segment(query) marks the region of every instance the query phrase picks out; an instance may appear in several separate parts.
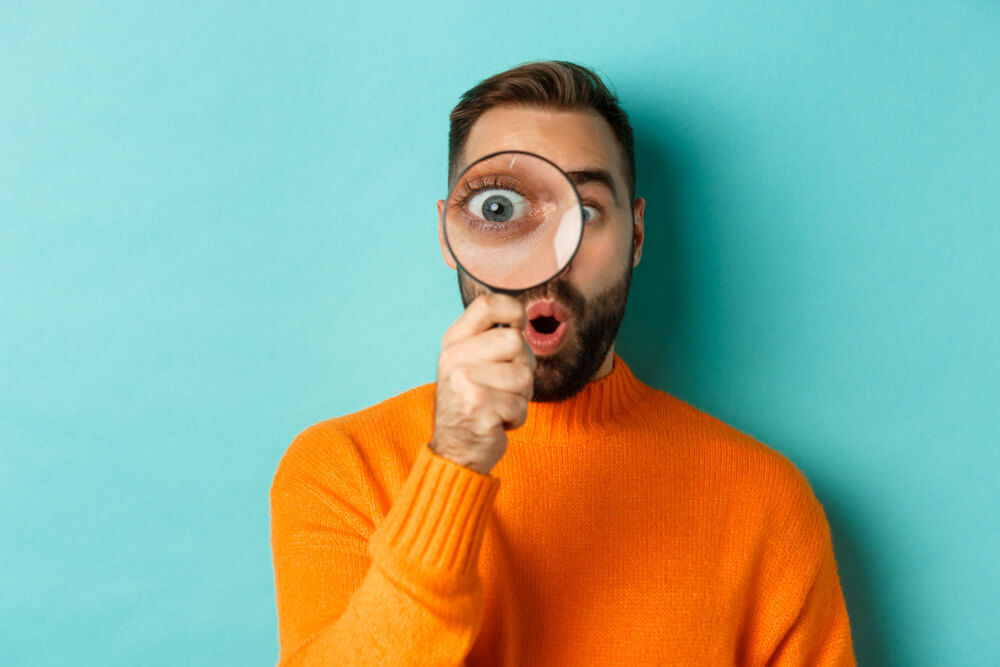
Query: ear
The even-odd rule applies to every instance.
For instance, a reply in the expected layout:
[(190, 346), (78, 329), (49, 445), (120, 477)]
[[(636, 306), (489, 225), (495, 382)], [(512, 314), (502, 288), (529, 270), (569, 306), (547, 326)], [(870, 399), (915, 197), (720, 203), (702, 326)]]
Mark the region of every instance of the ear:
[(443, 226), (444, 200), (438, 200), (437, 205), (439, 224), (438, 223), (439, 240), (442, 256), (446, 264), (453, 269), (457, 269), (456, 263), (446, 243), (444, 235)]
[(633, 234), (634, 244), (633, 267), (637, 266), (641, 257), (644, 238), (644, 214), (645, 200), (638, 197), (633, 205)]

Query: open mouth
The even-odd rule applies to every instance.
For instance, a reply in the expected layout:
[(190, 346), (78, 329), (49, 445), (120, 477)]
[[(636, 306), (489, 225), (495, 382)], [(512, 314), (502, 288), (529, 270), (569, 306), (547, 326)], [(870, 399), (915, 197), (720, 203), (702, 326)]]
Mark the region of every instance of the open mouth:
[(534, 351), (536, 355), (550, 354), (558, 348), (566, 334), (569, 315), (568, 311), (558, 303), (550, 301), (533, 302), (526, 310), (528, 324), (524, 330), (525, 338)]
[(554, 333), (560, 324), (560, 321), (553, 317), (549, 316), (541, 316), (529, 321), (531, 325), (538, 333), (545, 335)]

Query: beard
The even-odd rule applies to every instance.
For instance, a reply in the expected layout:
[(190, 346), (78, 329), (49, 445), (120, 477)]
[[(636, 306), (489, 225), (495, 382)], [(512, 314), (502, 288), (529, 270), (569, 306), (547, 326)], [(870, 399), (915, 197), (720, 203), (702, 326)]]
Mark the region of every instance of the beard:
[[(625, 267), (614, 284), (591, 299), (585, 298), (581, 292), (564, 280), (555, 279), (521, 294), (518, 298), (523, 305), (539, 299), (558, 301), (572, 313), (573, 335), (568, 335), (555, 353), (536, 357), (537, 364), (535, 372), (533, 401), (550, 402), (566, 400), (580, 392), (599, 370), (614, 342), (624, 316), (633, 267), (631, 251)], [(488, 290), (459, 270), (457, 274), (463, 304), (466, 308), (475, 298)]]

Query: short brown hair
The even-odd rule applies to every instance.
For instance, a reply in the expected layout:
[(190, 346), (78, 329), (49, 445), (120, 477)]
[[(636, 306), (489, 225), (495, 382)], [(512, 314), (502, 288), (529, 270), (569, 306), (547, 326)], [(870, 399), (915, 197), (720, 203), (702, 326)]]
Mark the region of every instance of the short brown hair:
[(594, 110), (607, 121), (621, 149), (627, 186), (631, 201), (635, 199), (636, 174), (633, 132), (626, 113), (619, 105), (617, 96), (594, 71), (581, 65), (565, 61), (537, 61), (523, 64), (485, 79), (465, 93), (450, 114), (448, 162), (449, 184), (457, 177), (464, 148), (470, 131), (476, 120), (489, 109), (504, 104), (513, 104), (569, 110)]

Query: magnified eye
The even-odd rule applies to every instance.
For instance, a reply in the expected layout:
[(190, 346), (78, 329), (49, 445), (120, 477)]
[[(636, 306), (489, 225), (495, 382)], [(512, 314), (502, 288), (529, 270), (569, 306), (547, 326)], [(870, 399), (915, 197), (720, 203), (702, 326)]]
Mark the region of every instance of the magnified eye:
[(530, 204), (520, 195), (513, 191), (501, 189), (490, 189), (479, 193), (469, 199), (467, 206), (471, 213), (485, 220), (493, 222), (505, 222), (525, 216), (530, 210)]

